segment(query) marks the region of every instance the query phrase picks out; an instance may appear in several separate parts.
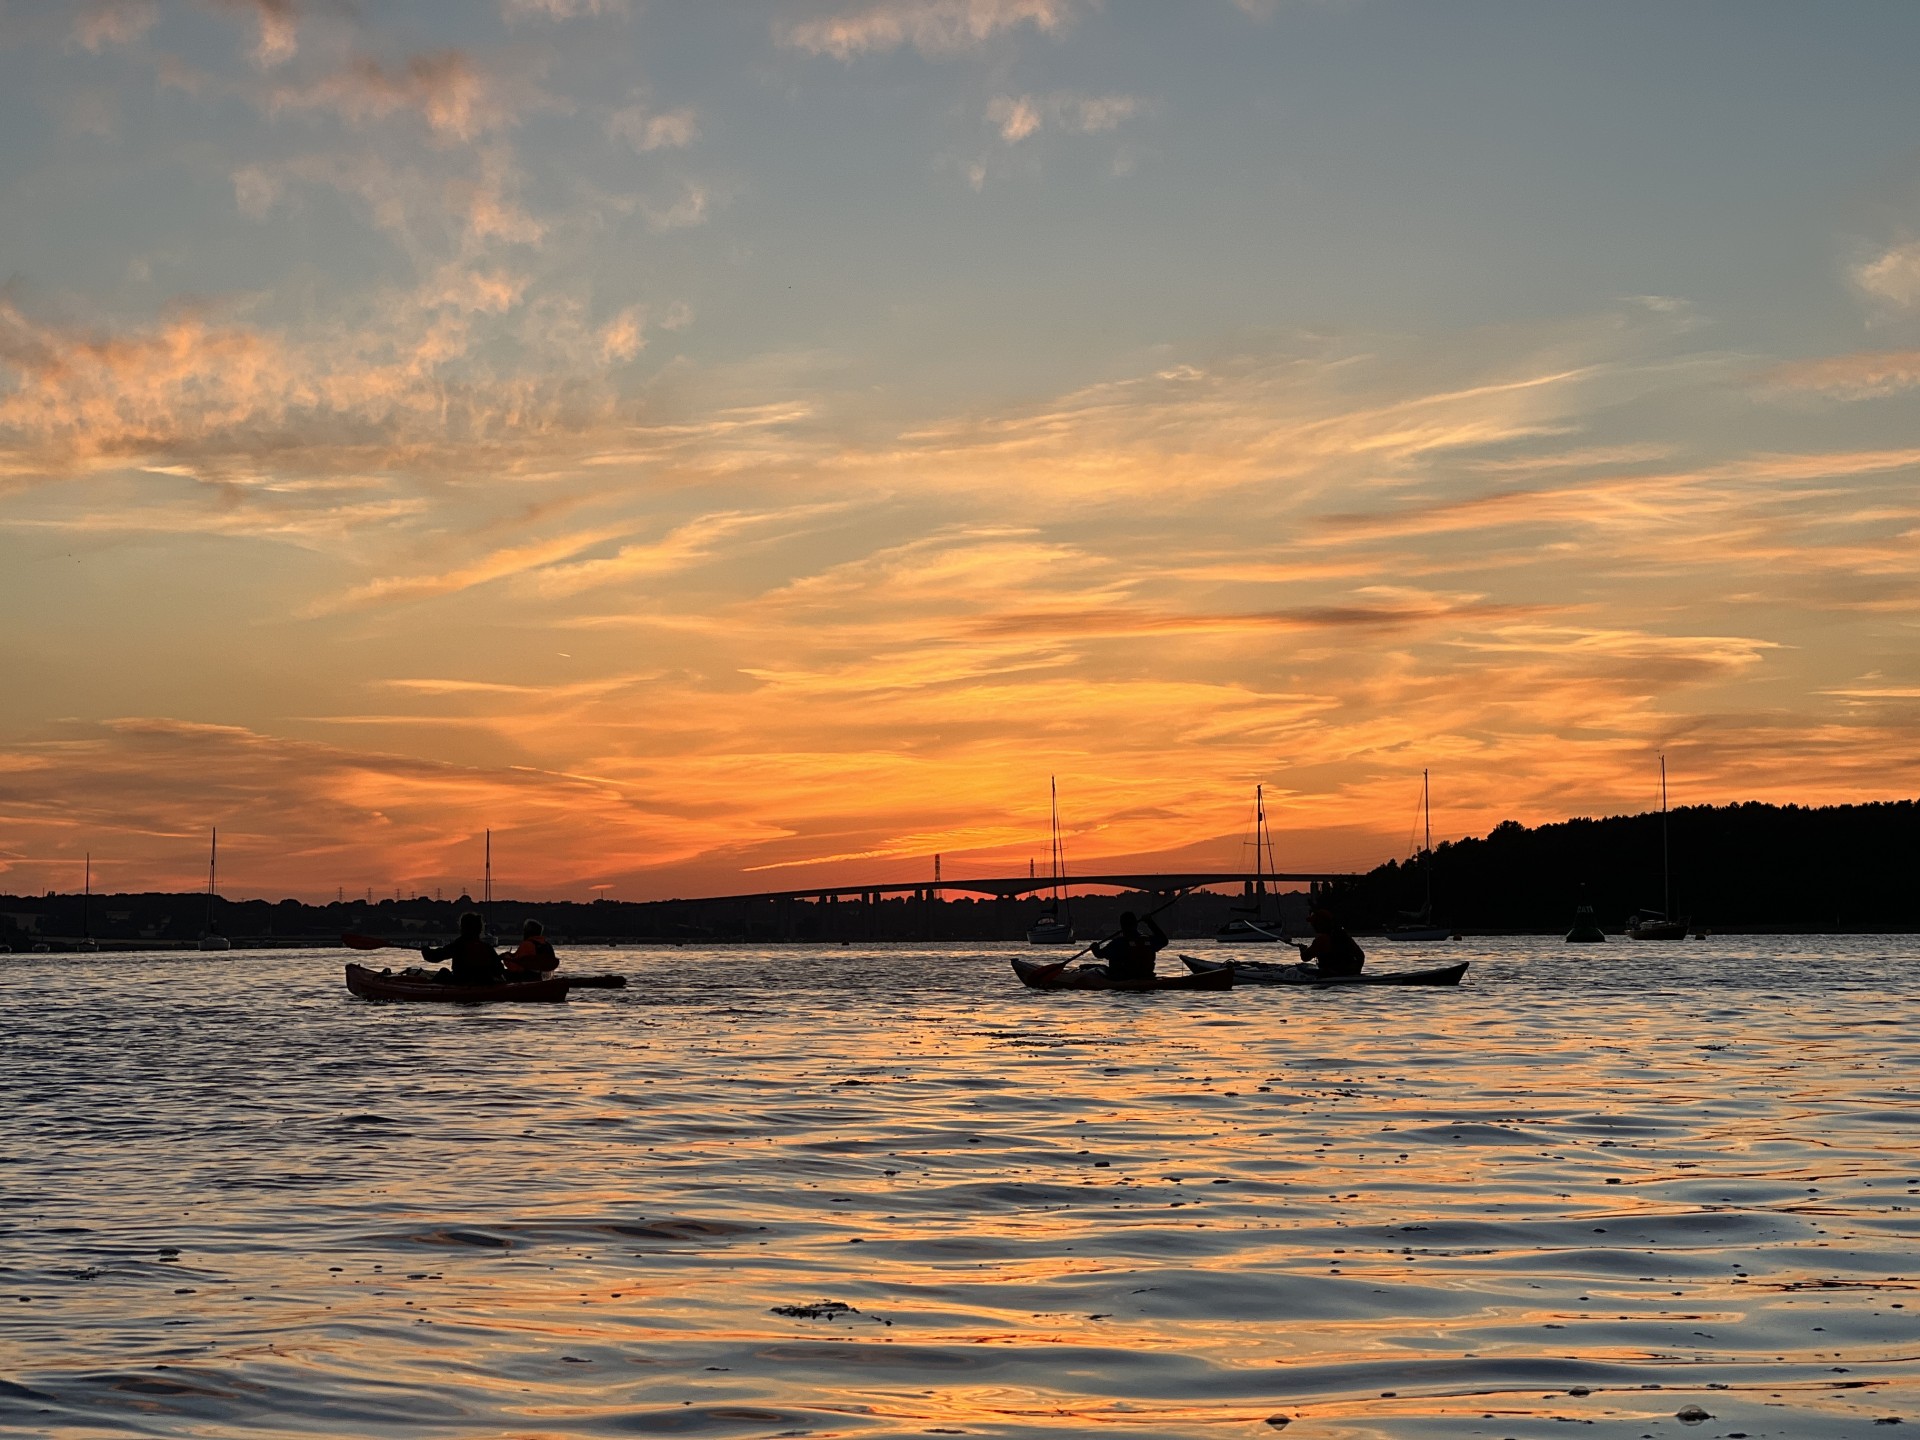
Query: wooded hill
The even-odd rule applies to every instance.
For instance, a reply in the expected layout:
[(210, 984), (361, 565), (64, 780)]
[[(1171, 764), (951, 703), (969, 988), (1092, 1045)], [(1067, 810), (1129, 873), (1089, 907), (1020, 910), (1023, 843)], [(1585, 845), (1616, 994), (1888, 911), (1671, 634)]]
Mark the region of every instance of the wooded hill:
[[(1710, 930), (1920, 931), (1920, 801), (1898, 801), (1816, 808), (1755, 803), (1680, 808), (1669, 814), (1673, 913)], [(1505, 821), (1485, 837), (1441, 843), (1432, 854), (1434, 921), (1464, 931), (1554, 931), (1568, 928), (1577, 903), (1591, 903), (1603, 928), (1617, 931), (1635, 909), (1662, 907), (1661, 816), (1657, 812), (1527, 827)], [(1382, 925), (1420, 906), (1425, 884), (1418, 861), (1390, 863), (1332, 892), (1343, 921), (1360, 928)]]

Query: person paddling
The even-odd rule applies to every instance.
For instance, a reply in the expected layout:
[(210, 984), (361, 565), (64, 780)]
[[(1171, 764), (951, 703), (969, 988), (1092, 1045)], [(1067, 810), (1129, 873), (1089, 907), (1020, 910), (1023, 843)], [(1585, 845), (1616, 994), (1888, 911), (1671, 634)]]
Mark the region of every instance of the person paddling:
[(1361, 975), (1366, 953), (1346, 930), (1341, 927), (1333, 913), (1323, 907), (1317, 907), (1310, 914), (1309, 919), (1315, 934), (1311, 944), (1298, 947), (1303, 961), (1316, 964), (1321, 977), (1342, 978)]
[(1157, 953), (1168, 944), (1168, 938), (1151, 914), (1145, 917), (1146, 933), (1141, 930), (1141, 921), (1129, 910), (1120, 916), (1120, 934), (1093, 946), (1092, 953), (1105, 963), (1110, 980), (1124, 983), (1149, 981), (1153, 978)]
[(523, 938), (516, 950), (506, 960), (508, 977), (513, 980), (535, 980), (556, 969), (559, 963), (553, 945), (546, 939), (542, 922), (529, 918), (523, 926)]
[(484, 985), (498, 983), (507, 978), (494, 946), (483, 936), (484, 922), (480, 913), (469, 911), (460, 916), (458, 936), (446, 946), (422, 945), (421, 956), (432, 963), (451, 962), (451, 983), (462, 985)]

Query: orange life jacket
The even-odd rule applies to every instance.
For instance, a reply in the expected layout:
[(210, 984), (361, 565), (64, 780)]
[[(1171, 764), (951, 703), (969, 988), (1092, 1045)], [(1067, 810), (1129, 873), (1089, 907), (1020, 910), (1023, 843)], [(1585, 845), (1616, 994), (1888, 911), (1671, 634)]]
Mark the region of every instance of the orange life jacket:
[(544, 972), (556, 969), (558, 965), (557, 956), (551, 943), (542, 937), (525, 938), (508, 959), (507, 964), (510, 969), (535, 972)]

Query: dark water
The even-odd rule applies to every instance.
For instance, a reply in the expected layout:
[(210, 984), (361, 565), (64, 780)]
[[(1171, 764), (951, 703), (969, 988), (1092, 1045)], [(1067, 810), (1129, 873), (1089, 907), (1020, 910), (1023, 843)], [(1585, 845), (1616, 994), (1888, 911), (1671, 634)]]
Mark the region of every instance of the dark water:
[[(370, 1005), (345, 994), (338, 954), (0, 958), (0, 1430), (48, 1436), (1193, 1436), (1384, 1437), (1879, 1437), (1920, 1425), (1920, 1150), (1915, 1103), (1920, 942), (1878, 937), (1574, 949), (1528, 940), (1376, 949), (1375, 968), (1473, 958), (1459, 991), (1248, 989), (1220, 995), (1034, 995), (1015, 986), (1001, 951), (969, 947), (586, 952), (570, 968), (628, 970), (636, 985), (543, 1008)], [(829, 1300), (851, 1312), (776, 1313)]]

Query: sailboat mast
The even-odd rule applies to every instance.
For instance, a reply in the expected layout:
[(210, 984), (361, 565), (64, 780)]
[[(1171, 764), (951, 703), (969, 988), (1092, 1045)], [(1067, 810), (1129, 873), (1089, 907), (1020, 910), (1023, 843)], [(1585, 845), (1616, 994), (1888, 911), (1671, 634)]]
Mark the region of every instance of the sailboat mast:
[(1066, 877), (1066, 868), (1063, 842), (1061, 838), (1057, 796), (1057, 777), (1050, 776), (1050, 807), (1051, 841), (1050, 873), (1055, 881), (1052, 892), (1054, 914), (1058, 916), (1064, 904), (1060, 881)]
[(1430, 922), (1432, 898), (1432, 859), (1430, 793), (1430, 772), (1423, 768), (1423, 803), (1424, 825), (1423, 867), (1425, 878), (1425, 895), (1426, 917)]
[(485, 833), (484, 878), (483, 883), (483, 914), (487, 932), (491, 934), (491, 832), (489, 827)]
[(1265, 884), (1264, 851), (1268, 844), (1262, 784), (1256, 783), (1256, 897), (1263, 897), (1265, 893)]
[(83, 894), (82, 939), (90, 938), (90, 852), (87, 852), (85, 862), (85, 876)]
[(1670, 893), (1670, 850), (1667, 819), (1668, 803), (1665, 757), (1663, 752), (1660, 757), (1662, 802), (1663, 880), (1663, 915), (1670, 920), (1672, 916)]
[(213, 923), (217, 873), (217, 825), (211, 831), (207, 917), (207, 930), (211, 934)]

